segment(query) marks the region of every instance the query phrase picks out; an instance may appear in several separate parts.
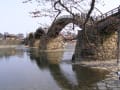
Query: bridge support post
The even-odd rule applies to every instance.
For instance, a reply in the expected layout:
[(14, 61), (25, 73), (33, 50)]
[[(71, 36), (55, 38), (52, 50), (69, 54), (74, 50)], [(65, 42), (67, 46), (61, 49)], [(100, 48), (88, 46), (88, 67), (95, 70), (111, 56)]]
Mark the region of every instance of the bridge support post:
[[(97, 33), (96, 36), (95, 35), (94, 37), (95, 33), (91, 33), (92, 30), (89, 30), (87, 33), (90, 43), (90, 44), (89, 46), (88, 42), (85, 37), (84, 32), (85, 31), (79, 31), (78, 34), (77, 44), (76, 45), (74, 57), (75, 61), (90, 60), (107, 60), (116, 59), (117, 57), (116, 58), (117, 54), (117, 43), (118, 35), (117, 31), (111, 32), (106, 32), (102, 31), (102, 33), (100, 32)], [(110, 28), (109, 29), (110, 31)], [(113, 28), (112, 29), (113, 31)]]
[[(74, 56), (73, 60), (74, 58), (74, 61), (81, 61), (82, 58), (81, 53), (83, 46), (83, 38), (82, 40), (83, 36), (81, 32), (82, 31), (78, 31), (77, 42), (76, 43), (75, 52), (73, 58)], [(81, 45), (81, 43), (82, 43), (82, 44)]]
[(117, 63), (119, 64), (120, 52), (120, 27), (118, 27), (117, 30), (118, 34), (117, 47)]
[[(77, 43), (76, 44), (74, 57), (75, 61), (82, 61), (84, 59), (93, 58), (95, 52), (96, 52), (93, 47), (95, 46), (93, 44), (89, 45), (87, 40), (86, 39), (85, 33), (82, 29), (82, 31), (79, 31), (78, 34)], [(89, 35), (88, 34), (88, 36), (89, 36)], [(92, 57), (91, 58), (91, 56), (92, 56)]]

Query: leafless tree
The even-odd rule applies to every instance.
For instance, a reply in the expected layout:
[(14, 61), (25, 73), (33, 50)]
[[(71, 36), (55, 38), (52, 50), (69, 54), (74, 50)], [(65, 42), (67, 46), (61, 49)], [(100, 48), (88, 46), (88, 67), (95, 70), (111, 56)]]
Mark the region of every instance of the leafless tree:
[[(37, 17), (48, 17), (52, 19), (53, 20), (51, 20), (53, 24), (55, 20), (60, 16), (64, 15), (68, 14), (66, 15), (71, 15), (73, 18), (74, 20), (75, 15), (78, 14), (80, 15), (84, 13), (86, 15), (85, 17), (85, 21), (84, 21), (82, 29), (83, 29), (85, 35), (84, 35), (86, 40), (88, 41), (88, 44), (90, 44), (86, 31), (86, 24), (91, 16), (92, 12), (96, 12), (97, 11), (101, 13), (100, 11), (95, 5), (101, 2), (103, 2), (103, 0), (25, 0), (27, 1), (23, 1), (23, 3), (29, 3), (36, 4), (38, 7), (35, 9), (36, 10), (29, 13), (33, 16), (32, 17), (36, 18)], [(74, 28), (74, 23), (73, 25), (73, 30)]]
[(104, 0), (25, 0), (27, 1), (23, 1), (23, 3), (30, 3), (34, 4), (33, 3), (37, 5), (37, 8), (33, 11), (29, 13), (32, 14), (33, 17), (48, 17), (52, 18), (53, 21), (55, 21), (57, 17), (62, 15), (64, 14), (65, 16), (65, 14), (74, 16), (76, 14), (86, 13), (87, 15), (86, 14), (86, 19), (84, 23), (84, 25), (86, 24), (89, 18), (92, 13), (92, 11), (97, 11), (101, 13), (99, 9), (95, 7), (95, 5), (103, 1)]

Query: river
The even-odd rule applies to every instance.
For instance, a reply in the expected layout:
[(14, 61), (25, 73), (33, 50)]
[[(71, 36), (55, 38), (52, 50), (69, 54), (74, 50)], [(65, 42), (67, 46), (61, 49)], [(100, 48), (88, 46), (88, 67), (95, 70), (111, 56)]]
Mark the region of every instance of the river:
[(16, 47), (18, 48), (8, 48), (0, 49), (0, 90), (120, 90), (120, 82), (118, 78), (114, 78), (114, 75), (110, 75), (112, 74), (108, 71), (101, 69), (93, 69), (85, 67), (83, 67), (77, 64), (73, 64), (71, 61), (71, 58), (74, 50), (67, 50), (70, 49), (71, 48), (66, 48), (68, 49), (64, 51), (44, 52), (34, 48), (22, 48)]

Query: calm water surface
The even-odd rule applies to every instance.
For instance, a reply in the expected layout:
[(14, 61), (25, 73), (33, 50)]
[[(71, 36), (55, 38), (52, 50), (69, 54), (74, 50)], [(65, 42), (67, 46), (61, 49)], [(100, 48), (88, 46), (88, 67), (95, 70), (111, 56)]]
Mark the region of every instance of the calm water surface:
[(63, 52), (64, 51), (50, 52), (41, 52), (37, 49), (16, 48), (10, 48), (6, 49), (0, 49), (0, 90), (119, 90), (120, 82), (118, 79), (114, 79), (113, 76), (110, 75), (110, 72), (103, 70), (86, 68), (79, 65), (72, 64), (70, 59), (73, 53), (73, 52), (67, 50)]

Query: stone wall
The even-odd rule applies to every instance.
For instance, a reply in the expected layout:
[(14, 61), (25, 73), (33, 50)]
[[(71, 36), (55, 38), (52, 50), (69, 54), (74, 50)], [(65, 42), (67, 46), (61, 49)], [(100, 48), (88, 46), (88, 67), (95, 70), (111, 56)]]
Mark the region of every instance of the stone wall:
[(98, 50), (96, 54), (96, 57), (102, 60), (109, 59), (115, 59), (117, 54), (117, 32), (114, 32), (108, 39), (107, 37), (105, 41), (104, 39), (103, 45), (102, 43), (98, 48)]
[(59, 35), (60, 36), (58, 36), (55, 38), (50, 38), (48, 41), (47, 46), (47, 50), (52, 50), (59, 49), (63, 49), (65, 45), (64, 40), (64, 38), (63, 37)]
[(40, 45), (40, 40), (38, 39), (39, 40), (35, 40), (34, 43), (33, 47), (39, 47)]
[(60, 35), (55, 38), (49, 38), (45, 36), (41, 37), (43, 38), (38, 39), (34, 40), (36, 39), (29, 41), (29, 46), (34, 47), (40, 48), (40, 50), (50, 50), (63, 49), (65, 45), (64, 38)]
[[(115, 32), (105, 32), (102, 30), (102, 34), (101, 35), (101, 31), (93, 30), (90, 31), (89, 29), (87, 32), (86, 30), (86, 36), (84, 32), (85, 31), (80, 31), (79, 34), (76, 46), (75, 53), (75, 60), (79, 61), (82, 60), (108, 60), (118, 58), (116, 57), (117, 53), (117, 41), (118, 35), (116, 30), (112, 30)], [(110, 31), (110, 29), (108, 30)], [(96, 31), (98, 32), (95, 32)]]
[(0, 40), (0, 45), (17, 45), (22, 44), (22, 41), (20, 40)]

